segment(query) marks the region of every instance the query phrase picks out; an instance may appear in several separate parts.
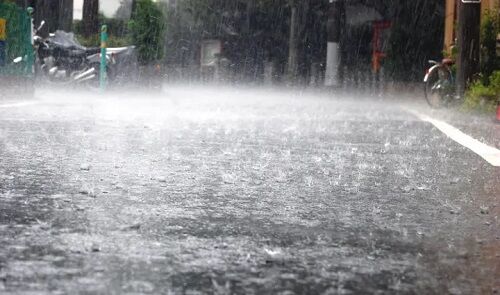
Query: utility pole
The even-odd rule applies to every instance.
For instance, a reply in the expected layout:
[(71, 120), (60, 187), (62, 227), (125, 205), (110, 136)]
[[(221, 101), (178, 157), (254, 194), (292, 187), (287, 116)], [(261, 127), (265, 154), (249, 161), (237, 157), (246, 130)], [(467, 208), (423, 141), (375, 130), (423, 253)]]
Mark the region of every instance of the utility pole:
[(290, 83), (302, 82), (302, 69), (304, 57), (304, 46), (303, 41), (305, 37), (306, 33), (307, 18), (310, 11), (311, 4), (311, 0), (289, 0), (291, 10), (290, 23), (289, 45), (289, 49), (287, 69), (287, 78)]
[(459, 0), (458, 9), (458, 29), (457, 33), (458, 39), (457, 82), (457, 94), (461, 96), (465, 93), (468, 85), (479, 71), (480, 67), (480, 28), (481, 6), (481, 0)]
[(289, 48), (287, 68), (287, 79), (289, 83), (295, 83), (297, 78), (298, 72), (298, 30), (299, 32), (298, 23), (298, 1), (291, 1), (291, 12), (290, 23), (289, 44)]
[(325, 86), (330, 87), (340, 87), (340, 77), (339, 73), (341, 52), (340, 43), (344, 11), (344, 2), (341, 0), (328, 0), (330, 1), (328, 13), (327, 30), (327, 54), (326, 63), (325, 82)]

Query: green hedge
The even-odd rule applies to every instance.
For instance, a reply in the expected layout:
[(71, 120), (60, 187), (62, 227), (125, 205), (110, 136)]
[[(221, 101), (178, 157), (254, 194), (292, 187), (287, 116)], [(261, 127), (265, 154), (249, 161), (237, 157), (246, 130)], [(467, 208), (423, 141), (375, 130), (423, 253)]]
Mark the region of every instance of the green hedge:
[(500, 100), (500, 59), (496, 53), (496, 39), (498, 34), (500, 34), (500, 17), (499, 10), (491, 10), (483, 16), (481, 26), (481, 57), (480, 78), (471, 84), (465, 95), (465, 100), (463, 105), (463, 109), (468, 110), (475, 110), (483, 112), (493, 112), (497, 104)]
[(136, 45), (139, 57), (139, 63), (147, 65), (162, 60), (165, 54), (165, 42), (166, 20), (163, 13), (156, 3), (151, 0), (137, 0), (136, 4), (136, 8), (133, 13), (132, 18), (129, 24), (129, 28), (133, 44)]
[(495, 109), (497, 104), (500, 100), (500, 71), (496, 71), (486, 79), (480, 79), (475, 82), (471, 85), (469, 89), (466, 93), (466, 97), (463, 106), (463, 110), (477, 110), (483, 112), (493, 112)]

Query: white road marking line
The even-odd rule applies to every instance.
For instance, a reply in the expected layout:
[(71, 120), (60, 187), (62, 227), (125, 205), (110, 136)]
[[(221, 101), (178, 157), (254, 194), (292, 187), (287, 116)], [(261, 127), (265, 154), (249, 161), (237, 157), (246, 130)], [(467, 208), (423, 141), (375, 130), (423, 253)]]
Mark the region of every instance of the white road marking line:
[(7, 104), (0, 104), (0, 108), (7, 108), (20, 107), (32, 105), (39, 103), (36, 101), (29, 101), (27, 102), (23, 102)]
[(479, 141), (464, 133), (458, 129), (451, 125), (447, 123), (413, 111), (409, 111), (421, 120), (432, 124), (438, 129), (450, 138), (465, 147), (469, 149), (481, 157), (493, 166), (500, 167), (500, 150), (493, 147), (487, 145)]

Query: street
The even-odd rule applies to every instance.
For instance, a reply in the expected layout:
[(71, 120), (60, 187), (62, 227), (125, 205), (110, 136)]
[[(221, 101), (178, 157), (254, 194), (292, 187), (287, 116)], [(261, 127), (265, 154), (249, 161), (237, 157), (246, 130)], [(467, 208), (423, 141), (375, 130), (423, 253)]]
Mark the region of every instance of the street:
[[(263, 90), (216, 88), (191, 88), (177, 86), (165, 88), (161, 94), (126, 95), (112, 94), (107, 96), (43, 90), (31, 101), (0, 103), (0, 294), (396, 294), (491, 294), (500, 293), (500, 170), (413, 113), (435, 116), (424, 104), (424, 99), (373, 98), (292, 90)], [(495, 148), (499, 149), (499, 125), (492, 124), (484, 138), (474, 132), (483, 128), (474, 122), (452, 121), (453, 126)]]

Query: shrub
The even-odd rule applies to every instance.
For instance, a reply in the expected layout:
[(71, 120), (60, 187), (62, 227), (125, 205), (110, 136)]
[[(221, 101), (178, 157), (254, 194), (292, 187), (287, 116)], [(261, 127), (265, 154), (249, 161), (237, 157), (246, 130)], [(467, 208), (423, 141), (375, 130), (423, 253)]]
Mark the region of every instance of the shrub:
[[(99, 29), (103, 25), (107, 25), (108, 29), (109, 36), (121, 37), (122, 38), (127, 36), (128, 32), (128, 26), (126, 21), (121, 19), (111, 18), (106, 18), (103, 14), (99, 14), (98, 20), (99, 22)], [(83, 22), (80, 20), (76, 20), (73, 24), (73, 30), (76, 35), (82, 35), (84, 30), (83, 26)]]
[(500, 32), (500, 15), (498, 10), (491, 10), (486, 13), (481, 22), (481, 57), (480, 78), (473, 83), (466, 92), (463, 107), (466, 110), (477, 110), (485, 112), (493, 111), (500, 100), (500, 70), (500, 59), (496, 53), (496, 40), (497, 36)]
[(493, 71), (500, 69), (500, 59), (496, 53), (496, 40), (497, 36), (500, 32), (500, 10), (491, 10), (486, 13), (482, 20), (481, 27), (481, 73), (483, 77), (483, 84), (487, 84), (490, 82), (488, 78), (492, 75)]
[(477, 110), (483, 112), (493, 112), (497, 104), (500, 99), (500, 71), (495, 71), (490, 77), (481, 79), (478, 80), (471, 85), (465, 96), (465, 100), (463, 106), (463, 110)]
[[(128, 35), (128, 29), (127, 24), (124, 20), (105, 17), (103, 14), (99, 14), (99, 28), (103, 25), (107, 25), (109, 38), (108, 41), (108, 47), (121, 47), (126, 46), (131, 44), (130, 39)], [(74, 32), (77, 38), (82, 45), (88, 47), (96, 47), (100, 46), (100, 33), (98, 33), (88, 37), (83, 37), (83, 26), (82, 21), (76, 20), (73, 25)]]

